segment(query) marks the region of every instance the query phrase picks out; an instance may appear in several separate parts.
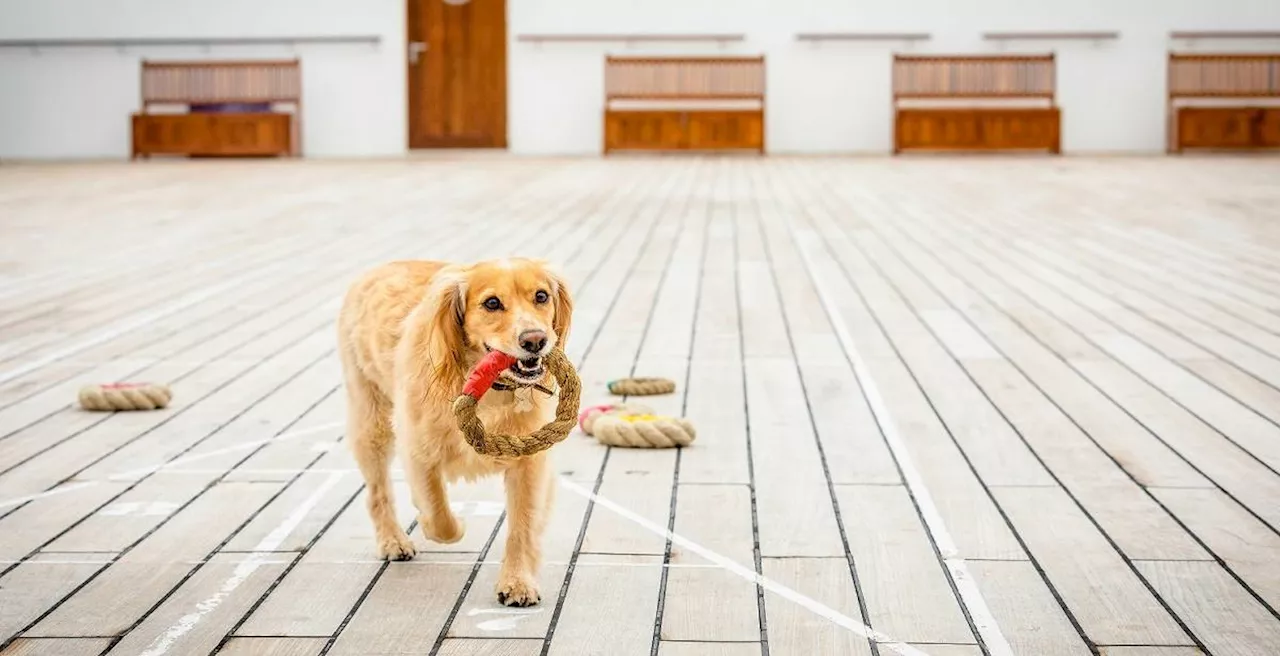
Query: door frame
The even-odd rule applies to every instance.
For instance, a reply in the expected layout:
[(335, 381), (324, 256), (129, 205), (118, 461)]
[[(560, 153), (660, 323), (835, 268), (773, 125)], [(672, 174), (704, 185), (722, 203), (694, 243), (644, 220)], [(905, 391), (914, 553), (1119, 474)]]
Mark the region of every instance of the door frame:
[(502, 106), (500, 114), (503, 126), (496, 146), (479, 146), (458, 142), (449, 143), (448, 140), (437, 140), (433, 143), (420, 146), (413, 146), (413, 69), (409, 61), (409, 54), (413, 41), (412, 2), (428, 2), (433, 0), (405, 0), (403, 8), (405, 19), (405, 40), (402, 54), (405, 67), (404, 71), (406, 120), (404, 138), (407, 151), (455, 149), (466, 149), (505, 150), (509, 149), (510, 118), (509, 114), (510, 100), (510, 65), (511, 36), (509, 30), (509, 0), (502, 0), (503, 55), (501, 64), (503, 81)]

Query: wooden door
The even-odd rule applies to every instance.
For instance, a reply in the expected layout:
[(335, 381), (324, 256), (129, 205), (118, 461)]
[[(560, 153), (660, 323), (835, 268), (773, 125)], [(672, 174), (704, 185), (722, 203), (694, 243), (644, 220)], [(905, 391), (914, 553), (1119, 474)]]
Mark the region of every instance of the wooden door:
[(408, 74), (409, 144), (411, 148), (454, 147), (477, 148), (506, 148), (507, 138), (506, 0), (408, 0)]

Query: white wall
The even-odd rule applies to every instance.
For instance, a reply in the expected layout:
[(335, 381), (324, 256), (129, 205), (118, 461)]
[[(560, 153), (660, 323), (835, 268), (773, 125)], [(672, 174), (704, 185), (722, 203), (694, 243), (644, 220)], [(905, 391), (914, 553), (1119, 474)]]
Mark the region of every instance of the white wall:
[[(1280, 42), (1170, 44), (1166, 34), (1175, 29), (1280, 30), (1280, 0), (715, 0), (509, 0), (509, 141), (513, 152), (533, 154), (596, 154), (600, 149), (603, 55), (607, 53), (764, 53), (769, 67), (768, 140), (772, 153), (888, 152), (890, 140), (889, 62), (894, 50), (948, 53), (996, 51), (1057, 52), (1065, 148), (1069, 152), (1160, 152), (1163, 148), (1165, 61), (1167, 50), (1280, 50)], [(39, 0), (0, 0), (0, 39), (96, 37), (379, 35), (381, 46), (300, 46), (295, 53), (304, 59), (305, 148), (311, 156), (383, 156), (405, 152), (404, 0)], [(293, 56), (294, 51), (223, 47), (207, 52), (151, 48), (123, 53), (102, 49), (31, 52), (0, 49), (0, 157), (125, 157), (128, 150), (128, 114), (137, 108), (139, 57)], [(537, 44), (515, 41), (521, 33), (746, 33), (747, 41), (722, 48), (714, 44)], [(981, 40), (981, 31), (1063, 30), (1120, 31), (1121, 39), (1107, 42), (1048, 41), (1001, 44)], [(796, 31), (930, 32), (934, 38), (924, 43), (797, 43)]]
[(300, 45), (295, 48), (246, 46), (129, 48), (124, 53), (108, 48), (29, 50), (0, 48), (0, 158), (124, 158), (129, 152), (129, 115), (139, 108), (139, 63), (142, 58), (195, 59), (241, 57), (302, 58), (304, 97), (303, 143), (308, 155), (320, 156), (378, 156), (405, 152), (404, 0), (0, 0), (0, 39), (336, 36), (341, 35), (379, 35), (381, 45)]

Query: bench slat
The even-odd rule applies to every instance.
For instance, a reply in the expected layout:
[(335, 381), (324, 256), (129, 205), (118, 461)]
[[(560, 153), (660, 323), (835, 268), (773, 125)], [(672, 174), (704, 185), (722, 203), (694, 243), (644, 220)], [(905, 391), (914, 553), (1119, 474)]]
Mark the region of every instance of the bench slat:
[(144, 104), (170, 104), (253, 102), (299, 102), (301, 98), (301, 73), (298, 60), (279, 61), (183, 62), (142, 62), (142, 94)]

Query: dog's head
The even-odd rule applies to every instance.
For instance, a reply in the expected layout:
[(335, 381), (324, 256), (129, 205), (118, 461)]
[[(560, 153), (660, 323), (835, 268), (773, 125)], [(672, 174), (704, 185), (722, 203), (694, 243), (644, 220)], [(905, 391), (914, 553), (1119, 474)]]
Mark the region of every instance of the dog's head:
[(543, 261), (521, 258), (485, 261), (466, 266), (447, 266), (437, 274), (428, 296), (435, 303), (429, 356), (436, 368), (436, 376), (459, 384), (471, 366), (490, 350), (502, 351), (518, 360), (505, 374), (517, 384), (531, 384), (541, 382), (546, 374), (542, 359), (556, 346), (563, 346), (569, 334), (573, 309), (573, 300), (564, 280)]

